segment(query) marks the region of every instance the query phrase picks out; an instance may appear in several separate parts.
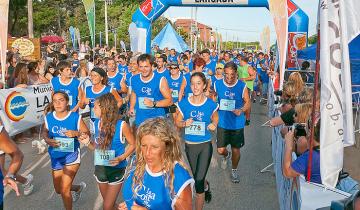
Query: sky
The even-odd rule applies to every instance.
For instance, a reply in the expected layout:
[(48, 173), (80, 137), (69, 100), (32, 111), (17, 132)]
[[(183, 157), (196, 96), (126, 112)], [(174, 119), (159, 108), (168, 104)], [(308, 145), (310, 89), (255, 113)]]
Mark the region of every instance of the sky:
[[(259, 41), (261, 31), (267, 26), (269, 26), (271, 30), (271, 41), (272, 45), (276, 41), (276, 37), (272, 18), (269, 12), (266, 8), (248, 8), (250, 7), (229, 8), (199, 7), (197, 15), (198, 22), (208, 25), (222, 34), (224, 41), (236, 41), (238, 40), (244, 42)], [(293, 0), (293, 2), (299, 6), (309, 17), (309, 36), (310, 36), (316, 33), (317, 12), (318, 2), (317, 0)], [(191, 18), (191, 7), (171, 7), (162, 15), (172, 20), (175, 18)]]

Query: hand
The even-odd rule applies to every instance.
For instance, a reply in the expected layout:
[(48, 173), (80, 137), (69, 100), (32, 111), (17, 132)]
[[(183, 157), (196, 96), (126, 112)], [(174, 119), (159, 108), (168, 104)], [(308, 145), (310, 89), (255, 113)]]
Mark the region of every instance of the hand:
[(88, 105), (90, 103), (90, 99), (89, 98), (85, 98), (84, 103), (84, 104)]
[(3, 180), (3, 185), (4, 187), (8, 186), (15, 191), (17, 196), (20, 196), (19, 190), (16, 182), (12, 179), (8, 177), (5, 177)]
[(130, 108), (128, 112), (128, 115), (134, 117), (135, 116), (135, 112), (133, 108)]
[(232, 111), (236, 116), (240, 116), (242, 113), (243, 112), (242, 109), (236, 109)]
[(209, 129), (207, 130), (214, 131), (216, 130), (216, 126), (212, 123), (210, 123), (207, 128)]
[(133, 206), (132, 205), (131, 210), (147, 210), (147, 208), (145, 207), (143, 207), (139, 205), (134, 201)]
[(116, 157), (108, 162), (112, 165), (110, 166), (115, 166), (119, 164), (120, 162), (124, 160), (125, 159), (121, 156), (117, 156), (119, 157)]
[(190, 118), (186, 120), (184, 126), (187, 127), (188, 127), (194, 122), (192, 118)]
[(69, 138), (73, 138), (79, 136), (79, 132), (74, 130), (69, 130), (63, 133)]
[(83, 144), (85, 144), (89, 143), (90, 139), (89, 135), (85, 133), (82, 133), (78, 139), (79, 142)]
[(118, 210), (128, 210), (125, 202), (123, 202), (118, 205)]
[(145, 106), (149, 107), (153, 107), (153, 101), (148, 98), (145, 98), (143, 103), (144, 103)]
[(59, 147), (60, 146), (60, 142), (53, 139), (45, 139), (45, 142), (50, 146), (55, 147)]

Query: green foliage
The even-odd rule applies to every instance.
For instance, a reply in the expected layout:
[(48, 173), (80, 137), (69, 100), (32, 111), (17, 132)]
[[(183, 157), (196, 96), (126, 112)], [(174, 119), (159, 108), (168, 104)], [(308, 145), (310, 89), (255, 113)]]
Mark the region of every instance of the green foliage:
[(308, 38), (308, 44), (310, 45), (318, 43), (317, 42), (317, 34), (315, 34), (311, 36)]

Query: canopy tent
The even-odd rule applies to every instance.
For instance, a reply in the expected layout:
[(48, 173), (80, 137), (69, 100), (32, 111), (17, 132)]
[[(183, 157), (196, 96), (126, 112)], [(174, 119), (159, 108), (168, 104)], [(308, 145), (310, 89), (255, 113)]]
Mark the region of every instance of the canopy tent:
[[(352, 77), (352, 83), (353, 87), (354, 85), (356, 86), (360, 85), (360, 35), (354, 39), (350, 42), (349, 47), (350, 62), (351, 64), (352, 74), (351, 79)], [(316, 53), (317, 45), (315, 44), (308, 47), (303, 50), (299, 50), (297, 53), (297, 57), (298, 59), (307, 60), (312, 60), (312, 61), (316, 60)], [(355, 87), (357, 88), (353, 88), (353, 91), (360, 91), (360, 87)]]
[(168, 23), (153, 40), (152, 42), (152, 46), (156, 45), (159, 46), (160, 49), (164, 49), (166, 47), (169, 49), (174, 49), (178, 52), (183, 52), (189, 49), (188, 45), (185, 42), (180, 35), (179, 36), (170, 23)]

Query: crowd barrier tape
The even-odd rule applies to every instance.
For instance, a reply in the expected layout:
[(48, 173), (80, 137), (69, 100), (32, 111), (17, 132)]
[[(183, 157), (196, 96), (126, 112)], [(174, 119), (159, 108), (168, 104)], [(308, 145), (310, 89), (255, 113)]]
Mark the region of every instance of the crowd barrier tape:
[(49, 104), (51, 100), (51, 96), (52, 88), (50, 84), (45, 84), (43, 85), (37, 85), (29, 86), (26, 88), (21, 88), (1, 89), (0, 92), (0, 117), (5, 128), (8, 132), (10, 136), (15, 135), (35, 126), (41, 125), (44, 121), (44, 108)]
[[(289, 179), (283, 176), (282, 168), (285, 146), (285, 142), (281, 135), (280, 131), (285, 126), (278, 126), (273, 128), (272, 133), (272, 156), (274, 165), (274, 169), (280, 210), (313, 210), (319, 208), (331, 206), (331, 201), (343, 199), (349, 197), (348, 193), (335, 189), (327, 189), (322, 185), (314, 183), (308, 183), (303, 176), (291, 179)], [(272, 118), (280, 115), (280, 113), (277, 109), (277, 105), (273, 103), (275, 98), (274, 93), (273, 82), (270, 79), (268, 103), (269, 110), (268, 114), (270, 118)], [(293, 161), (296, 157), (293, 152)]]

